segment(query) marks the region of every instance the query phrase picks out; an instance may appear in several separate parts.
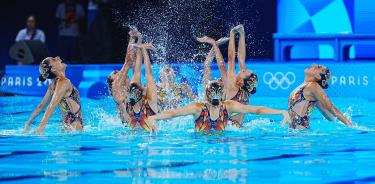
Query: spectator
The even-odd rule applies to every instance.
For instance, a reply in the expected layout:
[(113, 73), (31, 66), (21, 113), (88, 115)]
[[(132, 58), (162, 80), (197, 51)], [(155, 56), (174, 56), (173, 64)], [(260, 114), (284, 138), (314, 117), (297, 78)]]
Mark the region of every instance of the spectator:
[(71, 61), (72, 60), (77, 59), (78, 51), (78, 39), (80, 35), (79, 24), (82, 20), (85, 15), (83, 7), (79, 4), (74, 1), (76, 0), (65, 0), (64, 2), (59, 4), (56, 11), (56, 18), (60, 21), (59, 28), (59, 36), (57, 49), (60, 56), (65, 60)]
[(45, 35), (43, 31), (39, 29), (36, 28), (37, 23), (36, 20), (35, 16), (31, 15), (27, 18), (26, 24), (26, 28), (23, 29), (19, 31), (15, 40), (17, 42), (25, 40), (39, 40), (44, 43), (45, 41)]

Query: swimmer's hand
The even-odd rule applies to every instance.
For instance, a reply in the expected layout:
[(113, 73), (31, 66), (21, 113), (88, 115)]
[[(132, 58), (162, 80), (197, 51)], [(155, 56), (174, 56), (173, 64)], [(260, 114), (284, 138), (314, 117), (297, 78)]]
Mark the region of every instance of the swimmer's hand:
[(157, 124), (155, 119), (151, 116), (147, 118), (146, 117), (145, 121), (148, 126), (150, 129), (150, 134), (154, 133), (158, 133)]
[(286, 123), (290, 123), (291, 122), (288, 112), (284, 110), (283, 112), (282, 110), (283, 120), (281, 122), (283, 127), (284, 125), (285, 127)]

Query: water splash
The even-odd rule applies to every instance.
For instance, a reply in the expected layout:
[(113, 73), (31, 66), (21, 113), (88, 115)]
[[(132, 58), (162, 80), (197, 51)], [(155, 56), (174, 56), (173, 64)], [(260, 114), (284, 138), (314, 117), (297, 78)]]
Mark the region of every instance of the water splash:
[[(162, 0), (158, 1), (144, 1), (133, 4), (126, 2), (126, 6), (122, 1), (115, 1), (113, 12), (115, 22), (126, 31), (130, 25), (136, 26), (143, 33), (145, 42), (152, 42), (158, 50), (155, 56), (157, 63), (166, 63), (167, 61), (176, 62), (176, 61), (191, 62), (204, 59), (210, 47), (197, 43), (196, 37), (207, 35), (217, 39), (224, 36), (228, 36), (230, 28), (240, 23), (245, 25), (246, 31), (247, 43), (250, 49), (249, 55), (256, 55), (264, 51), (260, 50), (258, 46), (270, 38), (262, 37), (255, 40), (254, 36), (256, 29), (254, 25), (260, 21), (260, 16), (263, 11), (255, 8), (255, 1), (247, 2), (243, 2), (236, 0), (223, 1), (217, 0), (202, 0), (198, 1), (182, 0), (178, 1), (172, 0)], [(249, 16), (249, 11), (251, 11), (254, 16)]]

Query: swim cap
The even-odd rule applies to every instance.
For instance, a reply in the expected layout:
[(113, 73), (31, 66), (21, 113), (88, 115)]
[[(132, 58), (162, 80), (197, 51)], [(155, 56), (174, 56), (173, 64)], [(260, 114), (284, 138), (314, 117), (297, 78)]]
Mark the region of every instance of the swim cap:
[(206, 97), (209, 102), (213, 105), (216, 106), (220, 104), (220, 100), (221, 102), (223, 100), (223, 96), (224, 92), (223, 87), (218, 81), (212, 81), (208, 83), (206, 87)]
[(320, 75), (321, 76), (321, 80), (319, 82), (318, 80), (318, 84), (324, 89), (327, 89), (329, 87), (328, 80), (330, 79), (331, 75), (331, 74), (328, 68), (326, 66), (325, 68), (327, 69), (323, 69)]
[(112, 71), (107, 78), (107, 82), (106, 80), (107, 84), (108, 90), (110, 94), (111, 96), (112, 94), (112, 86), (114, 79), (112, 79), (112, 77), (113, 75), (118, 73), (118, 70), (114, 70), (116, 71)]
[(143, 91), (139, 84), (138, 84), (134, 82), (130, 83), (130, 84), (128, 88), (128, 99), (131, 105), (134, 105), (141, 100), (143, 95)]
[(40, 75), (39, 77), (39, 81), (43, 82), (47, 79), (53, 79), (57, 76), (55, 74), (51, 72), (52, 66), (50, 65), (49, 58), (46, 58), (40, 63), (39, 68)]
[(256, 92), (256, 88), (258, 84), (258, 78), (256, 74), (253, 73), (243, 79), (244, 80), (244, 84), (242, 88), (244, 89), (251, 94), (255, 94)]

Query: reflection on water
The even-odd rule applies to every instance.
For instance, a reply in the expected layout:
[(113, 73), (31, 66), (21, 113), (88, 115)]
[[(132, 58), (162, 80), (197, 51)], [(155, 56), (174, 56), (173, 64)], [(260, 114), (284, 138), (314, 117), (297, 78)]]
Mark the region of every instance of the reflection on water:
[[(24, 122), (28, 115), (27, 113), (17, 113), (18, 108), (0, 109), (2, 116), (0, 124), (0, 181), (12, 181), (36, 183), (51, 183), (62, 182), (81, 183), (89, 179), (96, 183), (107, 181), (118, 183), (159, 183), (168, 182), (197, 183), (216, 182), (239, 183), (289, 183), (297, 181), (312, 183), (363, 182), (374, 182), (373, 176), (375, 145), (374, 141), (375, 135), (374, 127), (375, 111), (370, 103), (366, 103), (358, 109), (352, 111), (352, 117), (360, 126), (353, 129), (347, 128), (337, 123), (326, 122), (315, 114), (311, 130), (303, 131), (291, 131), (287, 128), (279, 125), (277, 118), (261, 119), (254, 116), (247, 116), (246, 129), (239, 130), (234, 128), (229, 128), (221, 136), (196, 134), (193, 130), (194, 126), (192, 118), (182, 118), (160, 123), (160, 133), (156, 136), (123, 128), (113, 112), (112, 104), (105, 101), (90, 101), (84, 98), (84, 118), (86, 116), (85, 133), (64, 134), (58, 130), (59, 121), (56, 117), (47, 125), (46, 134), (42, 136), (21, 133)], [(267, 99), (258, 98), (252, 102), (269, 106), (273, 103), (282, 104), (284, 99), (277, 99), (273, 102), (268, 102)], [(22, 111), (30, 111), (38, 103), (30, 98), (30, 102), (35, 105), (26, 106)], [(6, 98), (5, 103), (28, 99)], [(340, 106), (346, 99), (334, 99)], [(8, 116), (13, 110), (15, 115)]]

